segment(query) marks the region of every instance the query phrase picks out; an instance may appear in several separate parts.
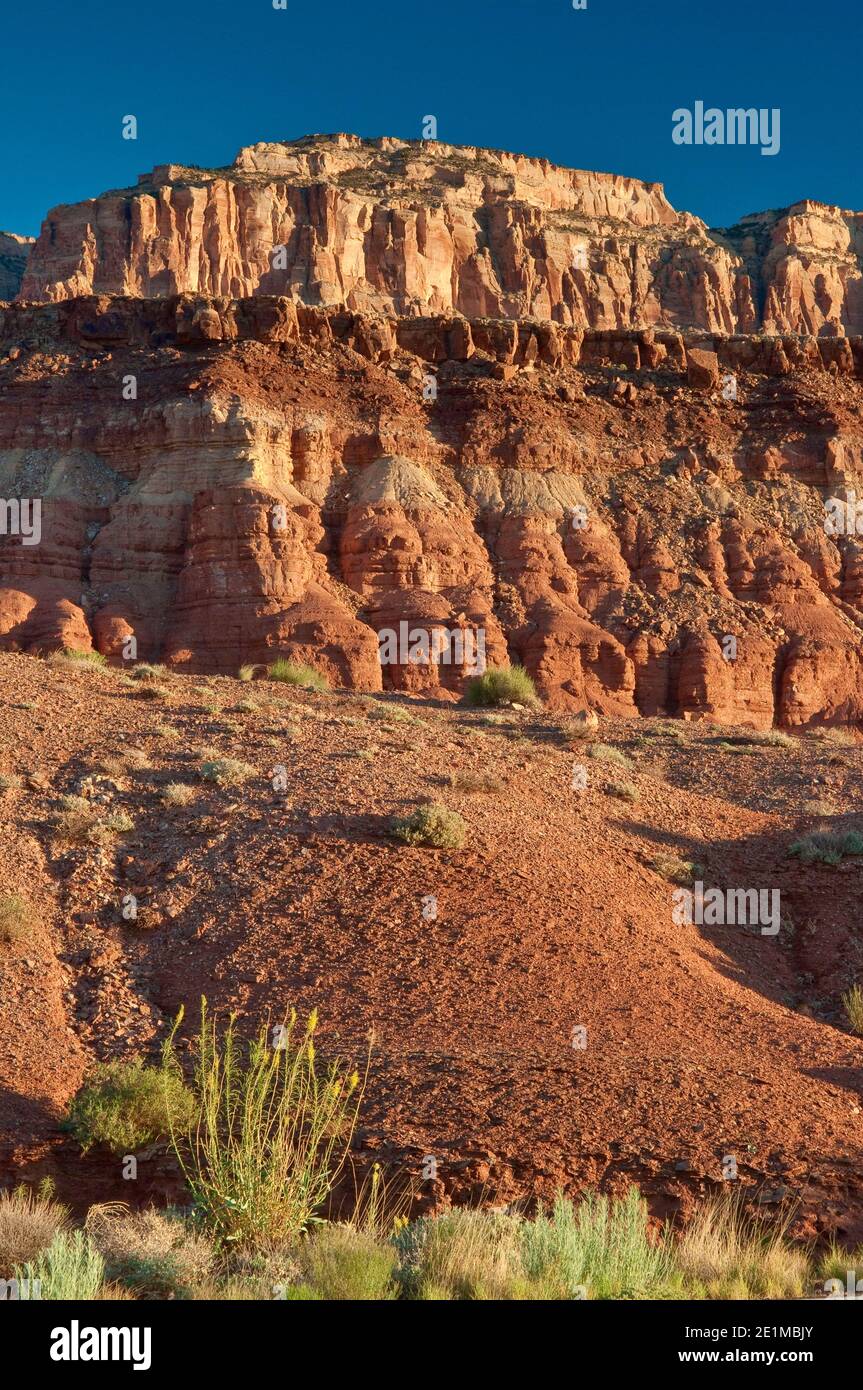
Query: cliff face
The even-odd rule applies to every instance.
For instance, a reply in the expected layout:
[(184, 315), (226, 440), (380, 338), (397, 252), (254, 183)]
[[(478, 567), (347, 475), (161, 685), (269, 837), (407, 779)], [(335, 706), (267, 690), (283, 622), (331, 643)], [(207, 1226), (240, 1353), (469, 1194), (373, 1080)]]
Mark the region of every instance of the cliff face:
[(699, 327), (723, 332), (782, 331), (833, 335), (863, 331), (860, 216), (806, 202), (782, 212), (753, 215), (734, 228), (712, 234), (698, 218), (672, 209), (661, 186), (619, 176), (559, 168), (548, 161), (470, 147), (339, 135), (246, 147), (230, 167), (211, 171), (168, 164), (140, 177), (138, 186), (49, 212), (29, 262), (20, 293), (21, 300), (57, 300), (93, 292), (148, 297), (190, 292), (219, 296), (284, 295), (302, 302), (398, 316), (456, 312), (467, 317), (534, 318), (596, 328), (656, 326)]
[[(833, 535), (824, 527), (824, 496), (863, 497), (863, 342), (858, 339), (726, 337), (664, 330), (589, 332), (542, 323), (440, 318), (385, 320), (262, 296), (246, 299), (87, 299), (0, 309), (0, 494), (42, 500), (42, 538), (30, 546), (12, 535), (0, 543), (0, 645), (12, 651), (94, 646), (119, 664), (131, 635), (141, 659), (161, 659), (179, 670), (228, 672), (284, 654), (310, 662), (341, 686), (460, 695), (467, 663), (381, 662), (378, 640), (404, 623), (427, 634), (483, 633), (488, 662), (523, 661), (552, 708), (594, 707), (610, 715), (672, 713), (761, 726), (854, 722), (863, 719), (863, 559), (855, 532)], [(736, 396), (726, 397), (719, 371), (733, 373)]]
[(0, 231), (0, 301), (13, 299), (17, 294), (23, 279), (29, 253), (34, 243), (34, 239)]
[(400, 315), (450, 312), (508, 318), (527, 316), (592, 327), (677, 324), (744, 332), (756, 325), (748, 275), (735, 252), (715, 243), (700, 220), (671, 208), (660, 186), (616, 176), (558, 168), (546, 161), (472, 148), (391, 140), (366, 141), (343, 135), (243, 148), (231, 168), (212, 171), (165, 166), (142, 178), (138, 187), (52, 211), (43, 226), (20, 293), (23, 300), (55, 300), (91, 292), (159, 296), (187, 291), (235, 297), (276, 293), (309, 303)]

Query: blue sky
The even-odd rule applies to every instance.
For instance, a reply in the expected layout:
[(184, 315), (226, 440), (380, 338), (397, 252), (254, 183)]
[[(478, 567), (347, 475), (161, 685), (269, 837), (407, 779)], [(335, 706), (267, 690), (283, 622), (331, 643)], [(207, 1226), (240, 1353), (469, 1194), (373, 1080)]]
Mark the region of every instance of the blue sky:
[[(78, 0), (9, 4), (3, 15), (3, 177), (0, 183), (0, 229), (35, 234), (48, 208), (135, 182), (139, 173), (161, 162), (228, 164), (242, 144), (338, 130), (419, 138), (424, 115), (436, 115), (440, 140), (524, 151), (570, 165), (662, 181), (672, 202), (721, 227), (743, 215), (808, 197), (857, 209), (863, 207), (859, 156), (861, 0), (733, 0), (709, 5), (700, 0), (589, 0), (586, 11), (573, 11), (572, 0), (318, 0), (287, 0), (287, 10), (274, 10), (272, 0)], [(709, 106), (781, 109), (781, 148), (772, 158), (753, 147), (674, 145), (671, 113), (698, 100)], [(121, 119), (129, 113), (138, 118), (138, 141), (121, 139)]]

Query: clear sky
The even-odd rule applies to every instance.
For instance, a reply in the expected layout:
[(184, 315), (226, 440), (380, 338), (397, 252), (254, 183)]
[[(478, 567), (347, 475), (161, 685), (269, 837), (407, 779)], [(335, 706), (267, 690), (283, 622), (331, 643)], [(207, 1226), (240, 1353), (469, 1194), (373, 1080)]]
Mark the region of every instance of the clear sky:
[[(423, 116), (436, 115), (439, 140), (524, 151), (567, 165), (625, 174), (663, 183), (672, 202), (716, 226), (729, 225), (746, 212), (784, 206), (805, 196), (859, 210), (862, 206), (860, 109), (863, 0), (655, 0), (589, 0), (583, 12), (565, 0), (290, 0), (283, 11), (262, 0), (7, 0), (0, 23), (2, 75), (0, 229), (35, 235), (48, 208), (136, 182), (137, 174), (161, 162), (228, 164), (243, 144), (339, 130), (419, 139)], [(781, 149), (772, 157), (751, 146), (675, 145), (671, 138), (673, 110), (705, 106), (781, 109)], [(138, 119), (138, 141), (121, 139), (121, 119), (131, 113)]]

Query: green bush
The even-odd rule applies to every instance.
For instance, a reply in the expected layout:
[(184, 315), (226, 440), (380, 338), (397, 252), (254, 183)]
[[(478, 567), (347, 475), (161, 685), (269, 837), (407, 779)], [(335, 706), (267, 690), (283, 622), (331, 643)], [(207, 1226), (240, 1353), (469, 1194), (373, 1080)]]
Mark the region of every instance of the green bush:
[(134, 666), (129, 674), (131, 679), (135, 681), (155, 681), (165, 677), (168, 673), (166, 668), (163, 664), (143, 663), (139, 663)]
[(393, 817), (390, 822), (390, 832), (393, 838), (412, 846), (458, 849), (462, 848), (467, 833), (464, 819), (456, 812), (451, 811), (440, 804), (435, 804), (419, 807), (407, 817)]
[(398, 1287), (395, 1281), (398, 1259), (395, 1249), (372, 1232), (357, 1229), (349, 1225), (325, 1225), (316, 1228), (301, 1248), (300, 1261), (305, 1280), (318, 1296), (328, 1300), (365, 1301), (390, 1301), (398, 1297)]
[(86, 1301), (96, 1299), (102, 1288), (104, 1277), (104, 1261), (80, 1229), (70, 1232), (60, 1231), (55, 1236), (50, 1245), (33, 1260), (16, 1269), (15, 1276), (18, 1280), (38, 1281), (41, 1299), (55, 1301)]
[(329, 683), (325, 676), (310, 665), (285, 659), (280, 659), (269, 666), (268, 671), (269, 679), (296, 686), (320, 692), (325, 692), (329, 690)]
[(632, 767), (631, 759), (626, 754), (610, 745), (602, 743), (594, 743), (589, 746), (587, 750), (589, 756), (598, 761), (628, 769)]
[(518, 703), (533, 708), (539, 704), (534, 682), (522, 665), (498, 668), (490, 667), (481, 675), (470, 680), (466, 688), (465, 697), (467, 704), (474, 707), (492, 707)]
[(173, 1123), (175, 1129), (193, 1124), (196, 1113), (195, 1099), (184, 1083), (180, 1069), (174, 1064), (146, 1068), (140, 1061), (128, 1062), (113, 1061), (98, 1064), (70, 1104), (68, 1118), (69, 1126), (84, 1153), (96, 1143), (106, 1144), (114, 1153), (125, 1154), (168, 1137)]
[(105, 655), (95, 650), (90, 650), (70, 648), (64, 648), (59, 655), (67, 661), (73, 661), (102, 667), (107, 665), (107, 659)]
[(242, 784), (255, 774), (255, 768), (245, 762), (228, 757), (205, 760), (201, 765), (200, 774), (205, 780), (213, 782), (219, 785), (234, 786)]
[(807, 865), (818, 862), (833, 866), (838, 865), (845, 856), (854, 856), (863, 854), (863, 835), (856, 831), (840, 832), (825, 831), (809, 834), (794, 843), (789, 850), (789, 855), (799, 857), (802, 863)]

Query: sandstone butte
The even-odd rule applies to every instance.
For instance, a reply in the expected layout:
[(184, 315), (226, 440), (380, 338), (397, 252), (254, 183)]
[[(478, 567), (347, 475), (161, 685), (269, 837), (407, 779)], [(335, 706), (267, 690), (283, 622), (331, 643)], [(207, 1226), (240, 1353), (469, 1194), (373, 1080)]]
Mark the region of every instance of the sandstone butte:
[(158, 659), (181, 671), (229, 672), (284, 655), (312, 662), (339, 686), (459, 697), (466, 673), (458, 666), (380, 666), (377, 633), (405, 621), (422, 630), (482, 629), (490, 662), (523, 661), (550, 707), (620, 716), (665, 713), (766, 727), (853, 723), (863, 718), (863, 551), (856, 536), (825, 533), (824, 498), (863, 496), (863, 326), (858, 215), (808, 202), (717, 232), (669, 205), (660, 186), (498, 152), (342, 135), (247, 147), (227, 170), (161, 166), (134, 188), (51, 211), (28, 257), (17, 301), (0, 305), (0, 496), (42, 499), (41, 543), (0, 540), (0, 647), (21, 651), (94, 647), (118, 662), (134, 635), (139, 659)]

